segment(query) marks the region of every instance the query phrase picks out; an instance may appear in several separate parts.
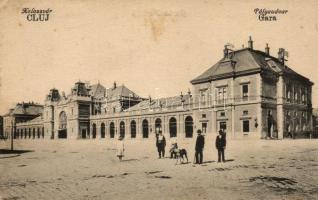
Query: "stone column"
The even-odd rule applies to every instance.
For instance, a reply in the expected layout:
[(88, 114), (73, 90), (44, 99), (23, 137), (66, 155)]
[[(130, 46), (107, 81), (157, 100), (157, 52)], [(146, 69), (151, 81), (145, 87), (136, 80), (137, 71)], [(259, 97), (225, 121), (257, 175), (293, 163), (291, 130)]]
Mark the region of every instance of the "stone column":
[(279, 76), (279, 78), (277, 84), (277, 125), (278, 135), (278, 139), (283, 139), (284, 125), (284, 120), (283, 103), (284, 92), (283, 88), (284, 84), (283, 76)]

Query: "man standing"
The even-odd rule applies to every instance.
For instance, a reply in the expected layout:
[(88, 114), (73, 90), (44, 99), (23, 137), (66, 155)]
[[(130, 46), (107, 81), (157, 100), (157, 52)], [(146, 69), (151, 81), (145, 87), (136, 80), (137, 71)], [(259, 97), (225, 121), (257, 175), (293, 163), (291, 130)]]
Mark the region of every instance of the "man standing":
[(159, 158), (163, 157), (164, 159), (165, 154), (165, 150), (166, 142), (165, 138), (162, 134), (162, 131), (159, 131), (159, 135), (157, 136), (157, 140), (156, 145), (158, 150), (159, 156)]
[(220, 130), (218, 136), (217, 135), (215, 144), (218, 151), (218, 162), (225, 162), (224, 154), (224, 150), (226, 147), (226, 143), (225, 134), (222, 133), (224, 132)]
[(203, 151), (205, 140), (204, 142), (204, 137), (205, 136), (201, 135), (201, 130), (199, 130), (201, 129), (197, 130), (197, 134), (198, 134), (196, 141), (195, 150), (195, 164), (202, 164), (203, 162)]

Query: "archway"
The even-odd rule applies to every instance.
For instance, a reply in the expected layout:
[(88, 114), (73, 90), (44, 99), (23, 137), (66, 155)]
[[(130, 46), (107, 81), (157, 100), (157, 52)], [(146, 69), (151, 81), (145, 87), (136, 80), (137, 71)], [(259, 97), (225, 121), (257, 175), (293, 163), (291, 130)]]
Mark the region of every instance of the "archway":
[(101, 138), (105, 138), (105, 123), (102, 123), (101, 126)]
[(162, 131), (161, 119), (159, 118), (158, 117), (155, 121), (155, 132), (156, 134), (160, 132), (158, 131)]
[(65, 112), (63, 111), (62, 111), (59, 116), (59, 123), (58, 138), (67, 138), (67, 117)]
[(115, 127), (114, 122), (111, 122), (109, 127), (110, 131), (110, 138), (114, 138), (115, 136)]
[(35, 139), (35, 128), (33, 128), (33, 133), (32, 131), (33, 135), (32, 133), (33, 139)]
[(187, 116), (185, 119), (185, 132), (186, 138), (192, 138), (193, 136), (193, 118), (191, 116)]
[(29, 128), (29, 133), (28, 131), (29, 135), (29, 140), (31, 137), (31, 128)]
[(125, 125), (124, 121), (121, 121), (120, 124), (120, 136), (124, 138), (125, 136)]
[(136, 122), (133, 120), (132, 120), (130, 125), (131, 131), (130, 129), (131, 134), (131, 138), (136, 138)]
[(148, 138), (149, 134), (149, 129), (148, 122), (145, 118), (142, 123), (142, 130), (143, 138)]
[(96, 125), (97, 124), (93, 123), (92, 128), (92, 138), (95, 139), (96, 137)]
[(170, 137), (176, 137), (177, 135), (177, 122), (176, 118), (172, 117), (171, 119), (170, 117), (169, 123), (169, 127)]
[(40, 128), (37, 128), (37, 138), (40, 138)]

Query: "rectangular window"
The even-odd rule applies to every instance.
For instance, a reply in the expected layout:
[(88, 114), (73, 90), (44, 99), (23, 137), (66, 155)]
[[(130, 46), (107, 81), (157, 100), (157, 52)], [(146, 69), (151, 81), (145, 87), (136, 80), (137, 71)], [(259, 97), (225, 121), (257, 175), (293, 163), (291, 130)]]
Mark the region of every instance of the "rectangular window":
[(243, 86), (242, 84), (242, 96), (244, 100), (247, 100), (248, 96), (248, 91), (249, 87), (248, 89), (248, 84), (244, 84)]
[(206, 118), (206, 114), (202, 114), (202, 118)]
[(207, 100), (207, 89), (203, 89), (201, 90), (200, 91), (200, 101), (202, 102), (206, 102)]
[(225, 103), (225, 102), (227, 98), (227, 88), (225, 87), (220, 87), (219, 89), (218, 87), (218, 92), (217, 97), (218, 103)]
[(248, 111), (246, 109), (244, 112), (243, 110), (243, 115), (248, 115)]
[(249, 132), (250, 130), (249, 124), (249, 120), (243, 120), (243, 132)]
[(222, 121), (224, 122), (220, 122), (219, 125), (220, 131), (221, 129), (226, 130), (226, 122)]
[(225, 117), (225, 112), (220, 112), (220, 116), (223, 117)]

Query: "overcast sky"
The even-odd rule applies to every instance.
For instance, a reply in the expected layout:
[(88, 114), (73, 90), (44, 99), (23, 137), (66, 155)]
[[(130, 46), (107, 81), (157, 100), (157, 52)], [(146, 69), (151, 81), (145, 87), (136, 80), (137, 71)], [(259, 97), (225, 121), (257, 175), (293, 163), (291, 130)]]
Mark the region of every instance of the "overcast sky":
[[(0, 1), (0, 73), (1, 77), (0, 100), (0, 114), (7, 112), (8, 108), (18, 102), (32, 101), (42, 103), (49, 90), (54, 87), (67, 94), (77, 80), (88, 81), (92, 84), (98, 82), (110, 88), (115, 80), (118, 85), (124, 84), (141, 96), (149, 96), (158, 97), (178, 95), (181, 91), (186, 92), (191, 86), (189, 81), (202, 73), (222, 57), (224, 44), (230, 42), (238, 49), (247, 45), (248, 35), (253, 37), (255, 49), (264, 50), (265, 43), (269, 43), (271, 54), (276, 56), (279, 47), (283, 47), (289, 51), (290, 56), (287, 64), (299, 73), (307, 77), (317, 84), (313, 87), (313, 106), (318, 107), (318, 95), (317, 91), (318, 77), (318, 44), (318, 22), (317, 1), (265, 1), (206, 1), (195, 0), (191, 1), (183, 0), (178, 1), (166, 0), (136, 0), (96, 1), (92, 0), (46, 1)], [(26, 14), (21, 14), (22, 8), (53, 9), (48, 22), (30, 22), (26, 20)], [(284, 15), (277, 15), (278, 21), (268, 22), (261, 22), (252, 10), (256, 8), (278, 9), (285, 9), (289, 12)]]

